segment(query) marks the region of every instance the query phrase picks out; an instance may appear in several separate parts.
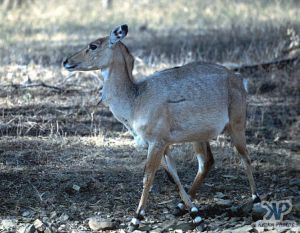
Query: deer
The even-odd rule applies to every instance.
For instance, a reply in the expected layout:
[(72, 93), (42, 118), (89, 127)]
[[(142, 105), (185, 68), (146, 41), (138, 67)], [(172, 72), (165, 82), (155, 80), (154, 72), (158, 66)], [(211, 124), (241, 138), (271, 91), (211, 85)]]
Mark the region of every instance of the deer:
[[(252, 202), (257, 204), (261, 201), (257, 191), (253, 175), (249, 153), (246, 147), (246, 137), (245, 133), (246, 125), (246, 79), (224, 67), (220, 65), (203, 62), (193, 62), (180, 66), (156, 72), (139, 82), (133, 76), (134, 58), (122, 41), (128, 33), (128, 26), (124, 24), (113, 29), (109, 35), (98, 39), (90, 43), (86, 47), (63, 61), (63, 67), (69, 71), (79, 71), (100, 70), (103, 77), (102, 98), (103, 105), (108, 106), (114, 117), (123, 124), (133, 136), (137, 144), (147, 149), (147, 157), (144, 170), (143, 188), (140, 200), (135, 215), (129, 224), (131, 231), (138, 228), (145, 215), (146, 203), (153, 183), (154, 177), (161, 163), (178, 187), (179, 193), (182, 200), (176, 207), (178, 215), (189, 212), (193, 223), (197, 226), (205, 220), (199, 215), (199, 210), (193, 202), (198, 189), (201, 185), (213, 165), (214, 159), (209, 142), (225, 130), (229, 135), (234, 146), (243, 162), (249, 182), (252, 195)], [(187, 192), (180, 181), (176, 168), (175, 161), (170, 152), (169, 147), (173, 144), (185, 143), (192, 142), (198, 162), (198, 171), (189, 191)]]

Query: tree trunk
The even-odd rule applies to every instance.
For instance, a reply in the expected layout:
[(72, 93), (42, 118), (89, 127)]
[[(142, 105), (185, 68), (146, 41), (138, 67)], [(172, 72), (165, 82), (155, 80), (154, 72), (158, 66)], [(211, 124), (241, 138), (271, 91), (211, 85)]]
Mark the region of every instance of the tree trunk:
[(0, 4), (3, 9), (6, 10), (10, 10), (18, 8), (26, 4), (30, 5), (33, 1), (34, 0), (0, 0)]
[(103, 9), (110, 10), (108, 9), (112, 9), (113, 1), (114, 0), (102, 0), (102, 5)]

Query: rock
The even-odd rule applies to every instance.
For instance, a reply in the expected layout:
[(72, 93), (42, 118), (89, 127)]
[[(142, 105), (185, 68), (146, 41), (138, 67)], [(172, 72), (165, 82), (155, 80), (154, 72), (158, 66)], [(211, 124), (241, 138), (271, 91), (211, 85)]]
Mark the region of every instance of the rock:
[(229, 225), (232, 226), (236, 226), (241, 219), (240, 217), (232, 217), (229, 221)]
[(290, 228), (286, 227), (282, 227), (277, 229), (278, 233), (283, 233), (287, 232)]
[[(163, 233), (164, 232), (162, 228), (158, 227), (154, 229), (149, 231), (149, 233)], [(137, 231), (135, 230), (133, 233), (134, 233)], [(148, 231), (144, 231), (142, 232), (146, 232)]]
[(196, 226), (196, 229), (195, 227), (196, 232), (203, 232), (205, 229), (206, 228), (208, 227), (203, 223), (199, 224), (201, 225)]
[(274, 182), (278, 182), (279, 180), (279, 179), (278, 175), (273, 174), (272, 177), (272, 181)]
[[(152, 228), (151, 224), (147, 224), (141, 223), (141, 224), (138, 230), (144, 232), (149, 232)], [(137, 230), (133, 231), (136, 232), (136, 231)]]
[(267, 213), (267, 209), (262, 207), (262, 205), (258, 203), (254, 205), (253, 204), (252, 212), (252, 216), (253, 220), (256, 220), (263, 219), (264, 215)]
[(68, 220), (69, 218), (69, 216), (68, 215), (63, 213), (59, 218), (59, 219), (60, 222), (64, 222)]
[(34, 227), (39, 231), (43, 232), (46, 228), (46, 226), (40, 219), (36, 219), (33, 223)]
[(79, 192), (81, 187), (75, 184), (71, 187), (76, 191)]
[(292, 200), (293, 209), (291, 210), (293, 210), (298, 214), (300, 214), (300, 196), (296, 196), (298, 197), (294, 197)]
[(167, 221), (163, 222), (160, 226), (161, 229), (162, 227), (162, 230), (168, 232), (169, 227), (170, 228), (174, 228), (174, 227), (176, 224), (176, 219), (174, 219)]
[(183, 233), (183, 231), (179, 229), (174, 231), (176, 232), (174, 233)]
[(253, 203), (252, 201), (253, 200), (249, 201), (241, 205), (239, 208), (241, 212), (241, 213), (246, 214), (248, 214), (252, 212), (253, 210)]
[(226, 229), (221, 232), (223, 233), (229, 233), (233, 232), (229, 229)]
[(240, 227), (233, 230), (232, 229), (232, 233), (242, 233), (243, 232), (244, 233), (252, 231), (253, 227), (250, 225), (246, 225), (241, 227)]
[(166, 219), (171, 220), (177, 218), (172, 214), (166, 214), (165, 217)]
[(216, 192), (215, 196), (213, 197), (222, 199), (227, 196), (221, 192)]
[(255, 227), (254, 230), (255, 228), (255, 233), (260, 233), (264, 232), (264, 229), (266, 228), (262, 227)]
[(51, 229), (48, 227), (47, 226), (43, 233), (52, 233)]
[(233, 206), (229, 208), (231, 209), (230, 210), (232, 214), (232, 215), (236, 216), (241, 214), (242, 211), (240, 206)]
[(27, 210), (22, 213), (22, 217), (27, 218), (32, 218), (33, 217), (35, 213), (34, 212), (30, 210)]
[(50, 229), (52, 233), (54, 233), (58, 232), (57, 225), (53, 223), (51, 224), (49, 224), (49, 229)]
[(15, 228), (17, 224), (17, 220), (13, 219), (5, 219), (1, 221), (0, 229), (4, 229), (6, 230), (10, 229)]
[(58, 212), (54, 211), (50, 213), (50, 219), (53, 219), (57, 217), (57, 213)]
[(48, 217), (42, 217), (42, 222), (47, 223), (50, 221)]
[(57, 230), (58, 232), (62, 232), (66, 230), (66, 226), (67, 225), (63, 224), (59, 226)]
[(214, 198), (214, 200), (216, 203), (217, 204), (225, 207), (229, 207), (232, 206), (233, 202), (230, 200), (218, 198)]
[(296, 178), (294, 178), (290, 180), (289, 183), (290, 186), (296, 186), (300, 187), (300, 179)]
[(107, 219), (104, 219), (100, 217), (92, 217), (91, 219), (90, 217), (88, 224), (91, 229), (95, 231), (104, 230), (112, 230), (116, 229), (116, 223), (111, 220)]
[(17, 231), (17, 233), (34, 233), (36, 232), (35, 228), (33, 224), (27, 224), (20, 226)]
[(179, 231), (183, 232), (187, 232), (189, 230), (193, 230), (195, 228), (194, 225), (194, 224), (187, 222), (178, 221), (177, 225), (175, 226), (174, 227), (175, 230), (176, 228), (175, 232), (179, 232)]

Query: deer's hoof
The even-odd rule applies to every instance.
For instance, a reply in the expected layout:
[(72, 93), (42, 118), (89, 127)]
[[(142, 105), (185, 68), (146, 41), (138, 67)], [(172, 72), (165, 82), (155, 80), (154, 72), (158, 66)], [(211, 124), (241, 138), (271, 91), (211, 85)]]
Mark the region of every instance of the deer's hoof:
[(259, 193), (256, 193), (252, 195), (253, 203), (253, 204), (260, 203), (261, 203), (261, 200), (258, 194)]
[(191, 216), (193, 220), (193, 224), (196, 226), (198, 226), (203, 223), (204, 220), (203, 219), (200, 215), (199, 213), (199, 209), (196, 207), (192, 207), (190, 211), (190, 216)]
[(136, 219), (138, 218), (133, 218), (129, 224), (128, 228), (128, 232), (133, 232), (133, 231), (138, 229), (140, 224), (140, 220)]
[(182, 216), (188, 212), (185, 207), (184, 203), (182, 202), (180, 202), (176, 207), (173, 213), (174, 216), (178, 217)]

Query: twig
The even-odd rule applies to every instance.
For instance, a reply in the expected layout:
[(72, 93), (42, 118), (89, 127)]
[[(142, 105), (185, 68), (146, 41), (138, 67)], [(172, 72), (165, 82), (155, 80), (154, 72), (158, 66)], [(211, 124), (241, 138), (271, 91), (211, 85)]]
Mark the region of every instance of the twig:
[(62, 92), (65, 90), (61, 88), (56, 86), (49, 85), (43, 82), (38, 82), (40, 83), (36, 83), (22, 84), (11, 84), (11, 86), (17, 89), (18, 88), (27, 88), (42, 87), (48, 88), (56, 90), (60, 92)]
[(34, 185), (29, 181), (27, 182), (32, 186), (36, 193), (39, 198), (40, 202), (44, 203), (42, 202), (44, 202), (43, 197), (42, 199), (43, 194), (40, 194), (40, 193)]
[(272, 61), (263, 63), (256, 64), (250, 65), (243, 65), (239, 66), (227, 67), (231, 70), (241, 72), (250, 71), (260, 69), (268, 70), (272, 67), (274, 66), (279, 69), (282, 69), (289, 65), (291, 65), (295, 62), (300, 61), (300, 57), (298, 56), (290, 58), (289, 58)]

